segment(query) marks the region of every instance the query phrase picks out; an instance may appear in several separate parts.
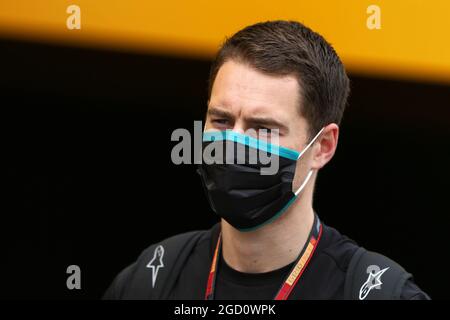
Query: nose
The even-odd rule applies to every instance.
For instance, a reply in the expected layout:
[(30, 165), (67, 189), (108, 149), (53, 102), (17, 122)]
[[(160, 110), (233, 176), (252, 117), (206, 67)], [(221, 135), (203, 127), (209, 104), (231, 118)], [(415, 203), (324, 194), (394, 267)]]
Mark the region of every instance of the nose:
[(239, 119), (237, 119), (234, 124), (232, 129), (230, 129), (234, 132), (242, 134), (245, 134), (245, 127), (243, 121)]

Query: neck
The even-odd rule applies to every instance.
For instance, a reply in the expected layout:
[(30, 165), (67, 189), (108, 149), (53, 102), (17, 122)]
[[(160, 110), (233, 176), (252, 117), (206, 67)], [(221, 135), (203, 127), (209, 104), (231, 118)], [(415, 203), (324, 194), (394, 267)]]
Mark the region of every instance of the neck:
[[(273, 222), (254, 231), (248, 232), (242, 232), (236, 229), (222, 219), (221, 225), (222, 229), (222, 246), (223, 258), (228, 265), (237, 271), (249, 273), (260, 273), (272, 271), (283, 267), (291, 263), (298, 257), (306, 242), (312, 227), (314, 220), (314, 213), (311, 202), (312, 197), (307, 197), (305, 193), (300, 197), (303, 199), (297, 199), (291, 207), (279, 218)], [(304, 198), (309, 198), (311, 201), (306, 202)]]

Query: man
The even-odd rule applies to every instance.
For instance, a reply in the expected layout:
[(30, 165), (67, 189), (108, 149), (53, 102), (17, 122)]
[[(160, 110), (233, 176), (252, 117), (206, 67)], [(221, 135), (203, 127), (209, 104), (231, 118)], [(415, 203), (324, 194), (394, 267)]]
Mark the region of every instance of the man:
[(274, 156), (278, 166), (276, 174), (262, 174), (263, 165), (234, 162), (218, 164), (205, 161), (198, 169), (213, 210), (223, 219), (208, 231), (199, 231), (178, 235), (151, 246), (143, 252), (136, 262), (125, 269), (118, 275), (105, 294), (105, 299), (412, 299), (429, 299), (412, 280), (412, 276), (396, 263), (383, 256), (363, 249), (334, 229), (323, 224), (313, 209), (312, 202), (314, 185), (318, 171), (332, 159), (337, 147), (340, 123), (349, 93), (349, 80), (338, 56), (331, 46), (318, 34), (298, 22), (286, 21), (272, 21), (249, 26), (226, 40), (213, 63), (210, 75), (208, 108), (203, 139), (204, 149), (221, 141), (233, 148), (224, 150), (228, 160), (238, 159), (236, 155), (226, 153), (241, 146)]

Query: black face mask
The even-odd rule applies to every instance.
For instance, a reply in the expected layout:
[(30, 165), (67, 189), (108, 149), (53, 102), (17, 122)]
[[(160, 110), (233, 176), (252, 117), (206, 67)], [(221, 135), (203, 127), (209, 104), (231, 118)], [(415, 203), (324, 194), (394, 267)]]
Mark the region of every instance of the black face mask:
[[(252, 231), (275, 220), (293, 203), (312, 175), (311, 169), (304, 181), (297, 191), (293, 193), (293, 181), (297, 162), (300, 157), (312, 144), (323, 130), (321, 130), (316, 136), (305, 148), (301, 153), (294, 150), (274, 145), (258, 139), (231, 131), (216, 131), (205, 132), (203, 136), (203, 161), (197, 171), (200, 175), (209, 201), (213, 211), (238, 230), (243, 231)], [(272, 174), (262, 174), (268, 167), (267, 160), (263, 163), (262, 159), (273, 161), (278, 164), (278, 169)], [(207, 152), (215, 149), (215, 154)], [(215, 164), (212, 160), (219, 160)]]

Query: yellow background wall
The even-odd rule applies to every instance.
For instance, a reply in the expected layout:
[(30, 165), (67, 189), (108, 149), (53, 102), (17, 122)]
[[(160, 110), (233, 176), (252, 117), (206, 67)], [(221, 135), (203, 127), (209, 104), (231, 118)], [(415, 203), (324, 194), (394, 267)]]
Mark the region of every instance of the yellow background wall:
[[(260, 21), (278, 19), (294, 19), (306, 24), (323, 35), (335, 47), (350, 71), (357, 73), (426, 80), (450, 83), (450, 1), (446, 0), (371, 0), (277, 0), (231, 0), (223, 1), (191, 0), (187, 1), (139, 0), (79, 0), (75, 1), (57, 0), (0, 0), (0, 36), (29, 39), (87, 46), (102, 47), (187, 56), (211, 57), (226, 35), (230, 35), (244, 26)], [(68, 30), (66, 26), (66, 7), (76, 3), (81, 9), (81, 30)], [(367, 7), (373, 3), (381, 8), (381, 30), (369, 30), (366, 25)]]

